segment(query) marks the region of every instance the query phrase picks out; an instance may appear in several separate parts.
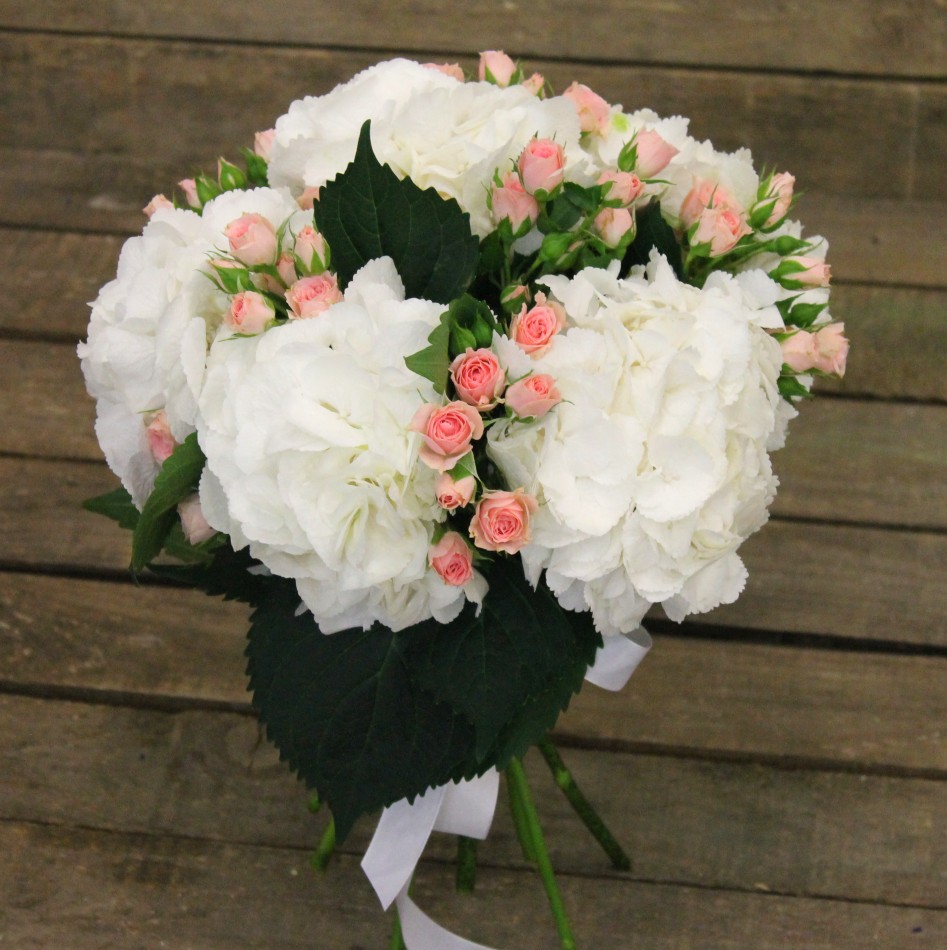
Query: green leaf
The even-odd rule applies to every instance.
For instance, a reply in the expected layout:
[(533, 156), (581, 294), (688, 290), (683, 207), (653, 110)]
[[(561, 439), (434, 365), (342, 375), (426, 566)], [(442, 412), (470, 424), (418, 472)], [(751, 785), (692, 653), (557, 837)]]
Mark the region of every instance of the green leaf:
[(317, 225), (332, 249), (334, 264), (343, 289), (365, 262), (387, 255), (392, 258), (405, 286), (407, 296), (427, 299), (446, 304), (463, 293), (476, 276), (480, 242), (471, 231), (469, 217), (453, 199), (443, 199), (433, 188), (422, 190), (409, 179), (400, 180), (390, 168), (379, 163), (371, 150), (370, 123), (366, 122), (362, 127), (355, 158), (345, 171), (323, 187), (315, 209)]
[(472, 726), (412, 683), (402, 650), (411, 633), (397, 634), (377, 625), (368, 631), (348, 630), (324, 636), (310, 614), (296, 615), (299, 598), (292, 582), (283, 581), (253, 614), (247, 650), (250, 687), (269, 738), (276, 744), (282, 757), (332, 809), (340, 842), (344, 839), (359, 816), (448, 781), (454, 774), (477, 769), (470, 758), (473, 736)]
[(812, 398), (812, 394), (795, 376), (792, 370), (788, 367), (784, 366), (784, 374), (779, 377), (777, 384), (780, 395), (789, 400), (796, 398)]
[(262, 156), (258, 155), (251, 149), (244, 146), (239, 149), (244, 158), (247, 170), (247, 176), (251, 185), (259, 187), (268, 185), (268, 163)]
[(154, 489), (144, 505), (133, 535), (131, 568), (133, 572), (140, 572), (160, 551), (177, 518), (176, 507), (178, 503), (196, 490), (205, 461), (205, 456), (198, 445), (196, 433), (192, 433), (178, 446), (162, 466), (155, 481)]
[(183, 565), (149, 564), (149, 570), (157, 576), (199, 589), (210, 596), (219, 596), (226, 600), (234, 600), (256, 606), (267, 600), (275, 586), (285, 582), (261, 569), (261, 564), (251, 557), (247, 549), (236, 551), (226, 542), (213, 551), (209, 562)]
[(636, 212), (637, 233), (624, 258), (623, 273), (627, 273), (631, 266), (649, 264), (651, 249), (656, 249), (669, 263), (680, 280), (684, 280), (683, 262), (680, 245), (673, 230), (663, 218), (658, 200), (653, 202)]
[(429, 346), (405, 358), (405, 363), (409, 370), (431, 381), (436, 392), (441, 395), (445, 394), (451, 359), (449, 355), (450, 327), (449, 313), (445, 311), (441, 316), (440, 321), (428, 337)]
[(801, 328), (806, 328), (811, 326), (822, 312), (826, 309), (827, 304), (797, 304), (790, 309), (786, 323)]
[(564, 611), (544, 584), (534, 592), (524, 577), (519, 562), (506, 562), (489, 575), (490, 588), (478, 616), (477, 606), (469, 602), (455, 622), (445, 625), (432, 620), (414, 627), (405, 647), (415, 682), (473, 722), (476, 734), (475, 756), (479, 761), (490, 751), (502, 729), (512, 720), (527, 700), (542, 691), (548, 682), (561, 676), (563, 663), (573, 652), (575, 635)]
[(132, 530), (138, 523), (140, 515), (126, 489), (121, 487), (84, 501), (82, 507), (86, 510), (103, 515), (117, 522), (120, 527)]

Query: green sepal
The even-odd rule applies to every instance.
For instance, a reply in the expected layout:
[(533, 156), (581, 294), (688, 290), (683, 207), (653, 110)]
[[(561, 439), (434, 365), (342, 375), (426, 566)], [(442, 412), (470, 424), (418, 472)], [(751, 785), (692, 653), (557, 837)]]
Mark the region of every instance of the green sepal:
[(195, 183), (198, 199), (202, 206), (222, 194), (222, 190), (219, 184), (206, 176), (201, 175), (195, 179)]
[(790, 309), (786, 323), (793, 326), (803, 329), (810, 328), (827, 307), (826, 303), (820, 304), (797, 304)]
[(777, 385), (780, 395), (787, 399), (800, 398), (812, 398), (812, 394), (796, 377), (794, 372), (787, 366), (783, 366), (783, 375), (779, 377)]
[(177, 519), (176, 507), (179, 502), (197, 490), (199, 481), (205, 462), (205, 457), (198, 444), (196, 433), (191, 433), (165, 461), (155, 480), (155, 485), (144, 506), (134, 530), (132, 545), (131, 570), (137, 574), (161, 552), (164, 543)]
[(252, 282), (249, 269), (242, 267), (215, 267), (212, 261), (213, 275), (208, 275), (212, 281), (225, 293), (231, 295), (250, 290), (257, 290)]
[(812, 247), (812, 243), (807, 241), (787, 235), (782, 235), (767, 242), (766, 248), (779, 256), (787, 256)]
[(268, 164), (266, 160), (244, 145), (240, 150), (245, 162), (247, 170), (247, 177), (251, 185), (258, 187), (263, 187), (268, 185)]
[(246, 174), (237, 166), (222, 158), (218, 159), (218, 182), (223, 191), (246, 189), (248, 182)]
[(343, 289), (362, 266), (369, 261), (386, 255), (391, 257), (404, 284), (407, 297), (426, 299), (446, 304), (463, 294), (475, 278), (479, 257), (479, 239), (471, 232), (469, 216), (454, 199), (444, 199), (432, 188), (422, 190), (408, 178), (399, 179), (390, 168), (379, 163), (371, 148), (370, 123), (366, 122), (362, 127), (354, 160), (342, 173), (323, 187), (315, 209), (316, 224), (332, 248), (334, 265)]

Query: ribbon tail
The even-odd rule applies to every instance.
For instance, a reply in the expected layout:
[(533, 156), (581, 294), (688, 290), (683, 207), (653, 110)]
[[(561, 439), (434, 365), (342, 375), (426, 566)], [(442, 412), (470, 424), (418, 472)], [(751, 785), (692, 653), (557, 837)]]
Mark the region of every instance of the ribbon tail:
[(493, 950), (491, 948), (455, 935), (428, 917), (408, 896), (407, 885), (398, 897), (396, 902), (400, 920), (403, 939), (408, 950)]
[(598, 649), (594, 663), (586, 670), (585, 679), (592, 684), (611, 691), (621, 690), (652, 646), (652, 638), (642, 626), (630, 633), (605, 638), (603, 646)]

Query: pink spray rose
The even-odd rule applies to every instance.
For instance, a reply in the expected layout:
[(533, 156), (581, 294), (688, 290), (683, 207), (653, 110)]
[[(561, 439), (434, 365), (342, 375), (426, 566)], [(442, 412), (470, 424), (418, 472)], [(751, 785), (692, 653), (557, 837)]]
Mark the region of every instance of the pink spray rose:
[(253, 152), (265, 160), (269, 161), (276, 134), (275, 128), (255, 133)]
[(428, 559), (430, 565), (446, 584), (462, 588), (473, 578), (473, 552), (462, 536), (457, 532), (449, 531), (429, 550)]
[(621, 201), (623, 205), (629, 206), (642, 194), (645, 188), (644, 184), (636, 174), (617, 171), (603, 171), (598, 179), (598, 184), (610, 183), (610, 187), (605, 194), (605, 200)]
[(197, 545), (208, 540), (218, 532), (210, 526), (203, 514), (198, 496), (196, 493), (189, 496), (179, 503), (177, 508), (185, 538), (189, 545)]
[(564, 98), (569, 99), (576, 108), (580, 124), (580, 128), (583, 133), (602, 133), (607, 127), (610, 119), (611, 109), (609, 103), (587, 86), (574, 81), (562, 94)]
[(662, 171), (679, 151), (676, 147), (668, 143), (658, 132), (648, 130), (638, 132), (635, 138), (637, 159), (635, 167), (635, 171), (641, 178), (650, 179)]
[(814, 368), (828, 374), (844, 377), (849, 346), (849, 342), (844, 336), (844, 324), (840, 322), (826, 325), (822, 327), (816, 332), (814, 344), (815, 353)]
[(680, 210), (680, 218), (685, 228), (689, 228), (700, 218), (704, 211), (713, 208), (725, 208), (741, 212), (739, 205), (729, 191), (715, 182), (705, 179), (698, 179), (685, 197)]
[(325, 311), (334, 304), (342, 301), (343, 295), (339, 289), (336, 274), (326, 273), (321, 275), (305, 277), (295, 282), (285, 294), (290, 310), (290, 319), (314, 317)]
[(156, 194), (149, 202), (142, 211), (150, 218), (159, 210), (171, 209), (175, 208), (173, 204), (164, 194)]
[(236, 332), (246, 334), (254, 334), (261, 333), (275, 316), (274, 309), (263, 295), (254, 291), (245, 291), (232, 296), (230, 308), (225, 318), (225, 322)]
[(306, 187), (297, 199), (297, 202), (301, 210), (312, 210), (315, 202), (319, 200), (320, 191), (320, 187)]
[(830, 284), (831, 270), (830, 265), (816, 258), (803, 256), (795, 256), (784, 259), (802, 266), (802, 270), (785, 275), (789, 280), (796, 281), (807, 287), (826, 287)]
[(594, 218), (594, 229), (603, 242), (610, 248), (617, 248), (628, 235), (634, 236), (636, 223), (633, 211), (627, 208), (605, 208)]
[(461, 401), (453, 401), (444, 406), (426, 404), (420, 407), (409, 424), (409, 429), (422, 434), (422, 443), (419, 452), (420, 459), (430, 467), (440, 472), (448, 472), (469, 450), (473, 441), (482, 437), (484, 430), (483, 422), (479, 412), (471, 406)]
[(532, 75), (524, 79), (521, 84), (523, 88), (535, 95), (540, 96), (545, 86), (545, 80), (543, 75), (535, 71)]
[(445, 63), (441, 64), (433, 63), (424, 63), (424, 67), (446, 75), (461, 82), (465, 82), (465, 78), (462, 68), (456, 63), (451, 64)]
[(532, 195), (540, 192), (547, 194), (553, 192), (563, 181), (565, 160), (562, 146), (549, 139), (532, 139), (518, 159), (518, 170), (525, 190)]
[(505, 374), (495, 354), (488, 347), (475, 350), (468, 348), (465, 352), (455, 357), (450, 366), (450, 375), (458, 396), (465, 402), (481, 411), (488, 411), (497, 405), (505, 385)]
[(192, 208), (201, 208), (201, 202), (198, 196), (196, 182), (192, 177), (178, 182), (178, 186), (184, 193), (188, 205)]
[(438, 477), (435, 483), (435, 494), (439, 505), (446, 510), (451, 511), (464, 507), (469, 504), (476, 490), (476, 479), (472, 476), (465, 476), (455, 481), (449, 472), (442, 472)]
[(512, 384), (506, 391), (504, 402), (517, 417), (524, 418), (541, 418), (563, 399), (557, 388), (553, 377), (546, 374), (538, 374), (525, 377)]
[(276, 232), (272, 224), (260, 214), (253, 213), (243, 215), (228, 224), (223, 231), (229, 242), (231, 252), (236, 259), (249, 266), (273, 263), (277, 255), (278, 243)]
[(792, 201), (795, 178), (790, 173), (783, 172), (773, 175), (764, 202), (775, 201), (771, 213), (762, 227), (766, 228), (771, 227), (777, 224), (786, 216)]
[(162, 464), (173, 452), (177, 445), (169, 426), (165, 410), (159, 410), (153, 417), (146, 427), (146, 436), (151, 453), (157, 463)]
[(310, 226), (304, 226), (296, 236), (293, 249), (293, 253), (300, 259), (303, 271), (307, 274), (320, 273), (326, 269), (326, 246), (323, 235)]
[(804, 330), (799, 330), (787, 338), (781, 341), (782, 358), (784, 363), (796, 372), (806, 372), (814, 367), (816, 358), (815, 339), (814, 334)]
[(536, 223), (539, 213), (539, 205), (535, 198), (526, 192), (518, 176), (511, 171), (502, 180), (502, 186), (492, 185), (491, 204), (494, 221), (498, 224), (505, 219), (509, 219), (515, 236), (522, 236)]
[(723, 205), (704, 209), (699, 217), (696, 231), (691, 239), (692, 245), (710, 243), (710, 256), (717, 257), (729, 252), (744, 236), (752, 233), (744, 215), (733, 208)]
[(478, 80), (483, 81), (489, 81), (501, 87), (508, 87), (516, 70), (516, 64), (508, 55), (501, 51), (492, 50), (481, 53), (478, 68)]
[(537, 354), (543, 351), (550, 343), (555, 335), (566, 327), (565, 309), (556, 301), (548, 301), (544, 293), (540, 292), (536, 294), (536, 304), (529, 310), (525, 304), (517, 315), (512, 319), (509, 336), (526, 354)]
[(476, 546), (485, 550), (515, 554), (531, 539), (530, 518), (539, 509), (536, 500), (520, 487), (513, 492), (505, 491), (487, 491), (477, 505), (469, 530)]
[[(284, 285), (290, 286), (297, 280), (296, 265), (296, 260), (292, 253), (285, 251), (281, 253), (276, 265), (277, 270)], [(277, 288), (273, 287), (274, 292), (279, 292), (283, 287)]]

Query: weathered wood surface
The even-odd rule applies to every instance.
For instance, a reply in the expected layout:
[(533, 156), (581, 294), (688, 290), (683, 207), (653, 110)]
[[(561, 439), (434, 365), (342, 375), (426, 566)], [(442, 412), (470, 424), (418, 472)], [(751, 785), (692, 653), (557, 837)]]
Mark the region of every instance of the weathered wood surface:
[[(693, 116), (693, 132), (794, 171), (806, 196), (798, 211), (809, 233), (826, 233), (837, 280), (832, 309), (854, 342), (849, 374), (794, 420), (787, 449), (773, 458), (782, 482), (772, 522), (742, 548), (751, 578), (741, 600), (678, 627), (654, 617), (656, 649), (620, 695), (586, 687), (557, 727), (567, 760), (635, 858), (631, 874), (612, 873), (535, 760), (527, 761), (581, 947), (882, 948), (947, 945), (947, 736), (947, 373), (947, 217), (943, 157), (947, 142), (947, 10), (942, 0), (842, 0), (832, 5), (832, 29), (815, 6), (766, 0), (735, 9), (705, 0), (588, 5), (477, 0), (460, 14), (442, 4), (219, 4), (45, 1), (31, 6), (0, 0), (0, 266), (8, 296), (0, 314), (0, 537), (0, 945), (22, 947), (379, 947), (389, 926), (357, 864), (372, 826), (362, 821), (325, 880), (312, 875), (306, 860), (324, 821), (306, 814), (304, 792), (263, 741), (247, 701), (242, 652), (246, 608), (149, 582), (135, 588), (127, 578), (128, 535), (78, 506), (116, 483), (100, 459), (74, 350), (98, 287), (111, 278), (124, 235), (140, 231), (147, 198), (264, 129), (298, 94), (323, 92), (357, 68), (398, 53), (472, 65), (477, 48), (507, 47), (562, 87), (575, 77), (615, 100)], [(435, 838), (421, 867), (416, 896), (437, 918), (470, 938), (511, 949), (555, 945), (540, 886), (524, 867), (502, 805), (485, 846), (477, 895), (466, 901), (452, 894), (451, 841)]]

